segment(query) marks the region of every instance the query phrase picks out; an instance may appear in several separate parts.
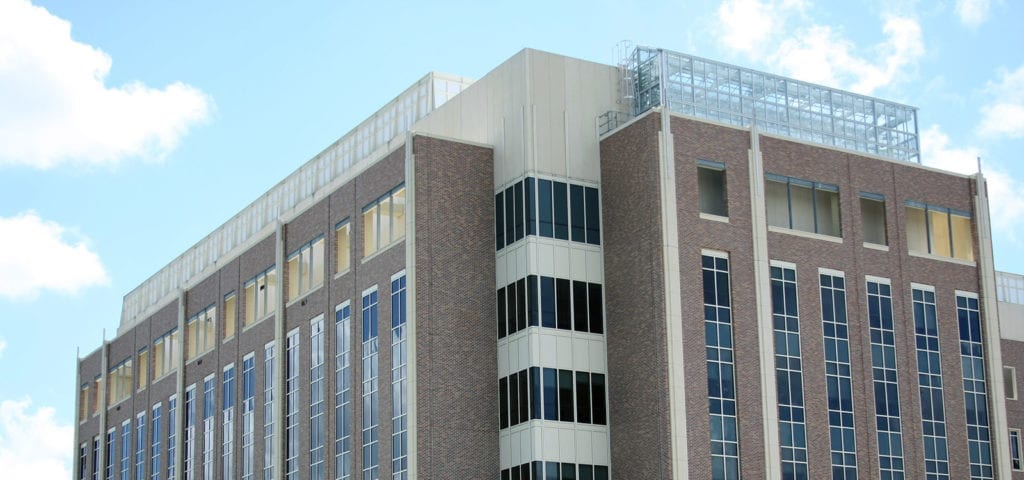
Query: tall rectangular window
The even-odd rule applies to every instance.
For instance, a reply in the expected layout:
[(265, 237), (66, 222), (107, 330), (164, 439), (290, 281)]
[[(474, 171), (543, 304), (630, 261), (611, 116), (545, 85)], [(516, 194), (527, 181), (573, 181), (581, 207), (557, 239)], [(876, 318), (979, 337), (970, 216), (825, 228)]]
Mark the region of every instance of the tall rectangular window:
[(79, 404), (78, 419), (80, 423), (85, 421), (88, 417), (89, 412), (90, 390), (90, 383), (85, 383), (81, 385), (79, 395)]
[(1010, 449), (1010, 457), (1011, 467), (1013, 471), (1024, 471), (1024, 460), (1022, 460), (1022, 439), (1021, 430), (1017, 429), (1012, 429), (1009, 431)]
[(351, 389), (352, 381), (351, 350), (352, 346), (351, 319), (351, 303), (347, 301), (336, 307), (336, 340), (337, 344), (336, 359), (336, 392), (335, 432), (336, 436), (335, 445), (335, 472), (338, 480), (350, 480), (352, 473), (352, 393)]
[(194, 384), (186, 388), (185, 393), (184, 402), (183, 419), (185, 424), (183, 445), (184, 449), (184, 476), (185, 480), (192, 480), (194, 477), (195, 453), (195, 407), (196, 385)]
[(121, 444), (120, 467), (120, 480), (130, 480), (130, 468), (132, 456), (131, 430), (132, 430), (131, 418), (123, 422), (121, 426)]
[(144, 480), (145, 476), (146, 444), (147, 440), (146, 433), (146, 412), (144, 411), (136, 415), (135, 434), (135, 480)]
[(770, 270), (775, 346), (775, 363), (777, 383), (777, 401), (778, 407), (783, 479), (808, 479), (807, 448), (803, 388), (796, 274), (794, 267), (772, 265)]
[(244, 283), (244, 318), (243, 327), (247, 327), (256, 323), (276, 311), (277, 297), (277, 283), (276, 268), (272, 266)]
[(970, 293), (958, 292), (956, 296), (957, 313), (959, 328), (960, 347), (967, 425), (970, 469), (972, 480), (982, 480), (994, 478), (991, 447), (985, 369), (984, 350), (978, 298), (976, 294)]
[(251, 352), (243, 357), (242, 376), (242, 387), (243, 391), (242, 410), (242, 480), (252, 480), (255, 475), (254, 440), (255, 432), (255, 390), (256, 386), (255, 371), (255, 354)]
[(516, 216), (514, 186), (509, 186), (505, 189), (504, 196), (504, 213), (505, 237), (506, 245), (510, 245), (519, 240), (520, 238), (516, 236), (515, 227), (516, 220), (515, 219)]
[(216, 405), (215, 386), (217, 382), (216, 374), (211, 374), (204, 379), (203, 388), (203, 478), (214, 478), (215, 442), (215, 415)]
[(211, 305), (188, 319), (186, 323), (187, 346), (186, 353), (186, 360), (191, 360), (202, 354), (212, 350), (216, 342), (216, 330), (215, 326), (216, 316), (216, 305)]
[(905, 206), (907, 227), (907, 239), (910, 252), (948, 257), (969, 261), (973, 261), (973, 237), (970, 213), (933, 205), (929, 205), (918, 202), (906, 201)]
[(727, 200), (726, 177), (725, 165), (721, 163), (702, 160), (698, 162), (698, 187), (700, 202), (700, 212), (702, 213), (724, 217), (728, 216)]
[(299, 368), (300, 362), (299, 353), (299, 331), (297, 328), (288, 333), (286, 338), (285, 355), (285, 423), (284, 427), (285, 441), (285, 478), (290, 480), (298, 477), (299, 435)]
[(364, 257), (367, 257), (402, 239), (405, 235), (405, 185), (400, 185), (368, 205), (363, 209)]
[(504, 191), (499, 191), (495, 196), (495, 231), (496, 251), (501, 250), (506, 245), (505, 232), (504, 209)]
[(152, 407), (151, 428), (151, 480), (159, 480), (162, 471), (161, 462), (161, 442), (162, 438), (161, 427), (161, 413), (162, 407), (159, 402)]
[(926, 480), (949, 480), (949, 468), (946, 427), (945, 423), (941, 365), (934, 289), (930, 287), (913, 287), (912, 291), (913, 311), (915, 323), (915, 334), (924, 449)]
[(87, 474), (88, 466), (88, 442), (79, 445), (78, 472), (78, 480), (85, 480)]
[(339, 273), (347, 271), (351, 268), (351, 222), (346, 218), (339, 223), (335, 228), (335, 254), (336, 266), (335, 273)]
[(99, 470), (100, 453), (101, 445), (100, 447), (101, 437), (98, 435), (93, 438), (92, 470), (92, 474), (91, 476), (92, 480), (98, 480)]
[(901, 480), (905, 478), (896, 352), (891, 284), (885, 279), (868, 279), (867, 284), (867, 300), (871, 345), (873, 385), (879, 466), (879, 478), (885, 480)]
[(231, 338), (235, 335), (237, 320), (237, 300), (235, 292), (233, 291), (224, 296), (224, 340)]
[(114, 480), (115, 464), (117, 460), (117, 451), (116, 447), (117, 437), (117, 430), (116, 427), (109, 430), (106, 435), (105, 469), (105, 480)]
[(570, 226), (571, 240), (577, 242), (586, 242), (585, 212), (585, 198), (584, 187), (580, 185), (570, 185)]
[(177, 399), (176, 395), (172, 395), (169, 399), (168, 404), (168, 420), (167, 427), (168, 431), (167, 440), (167, 470), (169, 479), (175, 478), (176, 472), (176, 433), (178, 429), (176, 415)]
[(860, 207), (862, 227), (864, 242), (879, 245), (888, 245), (887, 240), (886, 210), (884, 196), (876, 194), (861, 192), (860, 197)]
[(363, 293), (362, 300), (362, 400), (362, 428), (363, 480), (379, 480), (379, 413), (378, 390), (378, 292), (375, 286)]
[(833, 236), (841, 236), (838, 186), (766, 173), (766, 196), (768, 223), (773, 226)]
[(109, 370), (107, 384), (108, 389), (107, 402), (108, 407), (112, 406), (130, 397), (134, 388), (133, 379), (133, 362), (131, 357), (123, 360)]
[(264, 377), (264, 410), (263, 414), (264, 418), (264, 461), (263, 480), (274, 480), (276, 470), (274, 462), (274, 392), (273, 388), (275, 371), (275, 344), (272, 340), (265, 345), (264, 354), (264, 369), (263, 373)]
[(537, 179), (538, 197), (538, 208), (539, 230), (539, 235), (543, 237), (554, 238), (554, 231), (552, 181), (543, 179)]
[(89, 403), (92, 408), (91, 413), (92, 417), (98, 415), (101, 408), (100, 401), (101, 403), (101, 394), (104, 384), (102, 375), (95, 375), (91, 390), (92, 394)]
[(148, 386), (149, 374), (149, 352), (148, 347), (143, 347), (138, 351), (137, 358), (136, 377), (137, 375), (137, 387), (140, 391)]
[(325, 255), (324, 248), (325, 238), (321, 235), (301, 246), (288, 256), (286, 261), (287, 275), (288, 280), (287, 284), (288, 300), (294, 300), (323, 284)]
[(525, 220), (523, 186), (523, 182), (518, 182), (513, 186), (515, 203), (514, 210), (514, 229), (516, 241), (525, 237)]
[(711, 467), (713, 479), (734, 480), (739, 478), (738, 428), (732, 323), (730, 293), (729, 260), (724, 254), (719, 255), (703, 254), (702, 259), (703, 303), (706, 349), (711, 442)]
[(408, 476), (408, 422), (407, 418), (408, 390), (407, 354), (406, 299), (406, 274), (402, 272), (392, 279), (391, 288), (391, 294), (392, 372), (392, 464), (393, 480), (406, 480)]
[(599, 245), (601, 233), (600, 230), (600, 202), (598, 189), (593, 187), (585, 187), (586, 225), (586, 242), (590, 244)]
[(820, 272), (819, 277), (823, 328), (824, 356), (828, 404), (832, 479), (837, 480), (857, 480), (857, 465), (850, 352), (844, 276), (840, 272), (832, 273)]
[(554, 229), (554, 238), (564, 240), (569, 240), (568, 193), (568, 187), (566, 183), (558, 182), (553, 182)]
[(310, 340), (310, 434), (310, 480), (323, 480), (325, 476), (325, 452), (326, 424), (325, 411), (324, 334), (324, 317), (320, 315), (311, 321), (310, 329), (311, 333)]
[(222, 378), (222, 390), (223, 400), (222, 404), (223, 426), (222, 439), (223, 475), (225, 479), (234, 478), (234, 466), (235, 406), (235, 397), (236, 393), (235, 384), (235, 367), (233, 363), (223, 369)]
[(1003, 371), (1004, 389), (1006, 398), (1010, 400), (1018, 400), (1016, 375), (1016, 371), (1015, 367), (1008, 366), (1004, 366)]
[(529, 177), (525, 179), (526, 220), (527, 228), (526, 235), (537, 235), (537, 222), (536, 179)]

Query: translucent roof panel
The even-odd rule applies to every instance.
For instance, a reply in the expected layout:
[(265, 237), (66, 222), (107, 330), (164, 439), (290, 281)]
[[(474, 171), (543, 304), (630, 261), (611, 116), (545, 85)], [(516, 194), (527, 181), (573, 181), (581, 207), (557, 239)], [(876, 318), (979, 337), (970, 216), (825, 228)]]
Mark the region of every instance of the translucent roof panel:
[(834, 147), (842, 148), (907, 161), (920, 162), (916, 108), (888, 101), (667, 50), (637, 47), (628, 59), (627, 65), (634, 97), (632, 114), (636, 115), (661, 104), (663, 97), (670, 111), (739, 126), (755, 124), (761, 131)]

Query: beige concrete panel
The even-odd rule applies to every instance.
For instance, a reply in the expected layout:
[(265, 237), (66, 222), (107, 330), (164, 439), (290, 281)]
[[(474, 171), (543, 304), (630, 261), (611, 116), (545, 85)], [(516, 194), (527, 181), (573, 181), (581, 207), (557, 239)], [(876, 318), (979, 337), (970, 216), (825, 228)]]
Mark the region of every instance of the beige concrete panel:
[(1003, 340), (1024, 341), (1024, 305), (1003, 302), (999, 302), (997, 306), (1000, 326), (1000, 332)]

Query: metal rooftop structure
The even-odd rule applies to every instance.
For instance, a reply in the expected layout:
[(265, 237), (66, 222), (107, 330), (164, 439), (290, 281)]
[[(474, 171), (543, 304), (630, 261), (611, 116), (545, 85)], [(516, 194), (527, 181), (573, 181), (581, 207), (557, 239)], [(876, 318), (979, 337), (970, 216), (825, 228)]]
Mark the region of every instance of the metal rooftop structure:
[(462, 77), (432, 72), (423, 77), (383, 107), (302, 166), (130, 292), (124, 297), (118, 335), (132, 327), (136, 322), (173, 299), (179, 289), (185, 288), (191, 280), (202, 279), (273, 230), (277, 220), (302, 203), (313, 199), (321, 189), (351, 176), (357, 171), (381, 158), (394, 146), (391, 141), (402, 136), (418, 121), (470, 85), (472, 80)]
[(638, 46), (623, 61), (627, 97), (632, 96), (632, 115), (636, 116), (664, 102), (673, 112), (739, 126), (756, 125), (761, 131), (824, 145), (857, 151), (904, 161), (920, 162), (916, 108), (880, 99), (672, 51)]

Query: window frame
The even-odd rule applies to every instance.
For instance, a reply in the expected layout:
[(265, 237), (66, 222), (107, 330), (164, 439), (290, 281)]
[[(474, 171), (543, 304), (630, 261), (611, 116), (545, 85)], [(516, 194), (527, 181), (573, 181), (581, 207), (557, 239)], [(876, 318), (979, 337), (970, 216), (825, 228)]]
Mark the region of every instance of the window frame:
[[(405, 223), (407, 216), (407, 193), (403, 182), (363, 207), (361, 211), (363, 223), (363, 261), (371, 258), (403, 240), (406, 235)], [(400, 195), (402, 199), (402, 222), (395, 221), (395, 201)], [(382, 228), (382, 208), (386, 203), (388, 210), (388, 227), (386, 231)], [(374, 222), (373, 229), (367, 228), (366, 222), (368, 213), (372, 216)], [(371, 251), (368, 247), (368, 236), (373, 231), (374, 241), (374, 247)], [(388, 239), (384, 241), (385, 232)], [(401, 227), (396, 228), (400, 223)]]
[[(908, 253), (912, 255), (925, 255), (943, 259), (951, 259), (955, 261), (974, 263), (976, 258), (974, 254), (974, 228), (973, 217), (970, 212), (955, 209), (911, 200), (905, 200), (904, 205), (905, 218), (910, 218), (909, 209), (912, 208), (922, 210), (924, 214), (924, 238), (927, 251), (913, 250), (913, 242), (907, 241)], [(949, 256), (936, 252), (936, 246), (933, 238), (936, 234), (933, 227), (933, 213), (946, 216), (945, 232), (948, 236), (948, 242)], [(957, 247), (956, 238), (954, 231), (954, 216), (968, 222), (968, 232), (970, 240), (968, 251), (969, 257), (957, 256), (960, 251)], [(909, 237), (909, 228), (907, 228)]]
[[(243, 284), (243, 304), (242, 327), (243, 331), (261, 322), (275, 313), (278, 301), (277, 295), (281, 295), (276, 269), (276, 265), (272, 265), (252, 277)], [(250, 291), (253, 296), (252, 306), (249, 300)], [(263, 304), (262, 310), (258, 307)]]
[[(325, 280), (326, 240), (322, 233), (297, 248), (285, 258), (285, 269), (287, 280), (285, 291), (287, 300), (289, 304), (305, 296), (323, 286)], [(315, 278), (318, 270), (317, 262), (319, 259), (319, 279)], [(291, 271), (297, 266), (298, 272)], [(295, 286), (295, 291), (293, 291), (293, 281)], [(319, 255), (316, 254), (319, 248)]]
[[(1003, 365), (1003, 377), (1005, 393), (1005, 400), (1018, 400), (1019, 398), (1018, 388), (1016, 376), (1016, 367), (1007, 365)], [(1008, 385), (1012, 386), (1012, 388), (1005, 388)], [(1011, 380), (1007, 385), (1007, 379)], [(1009, 393), (1012, 389), (1012, 395)], [(1009, 377), (1007, 377), (1007, 373), (1009, 373)]]
[[(335, 259), (334, 264), (336, 276), (343, 274), (351, 270), (352, 262), (352, 222), (350, 217), (345, 217), (334, 226), (334, 247)], [(341, 235), (343, 229), (347, 239), (347, 245), (344, 252), (342, 252)], [(342, 264), (344, 260), (344, 269)]]
[[(1017, 472), (1024, 471), (1024, 457), (1024, 444), (1024, 440), (1022, 440), (1022, 433), (1021, 429), (1010, 428), (1009, 430), (1008, 437), (1010, 445), (1010, 452), (1007, 453), (1010, 458), (1010, 462), (1011, 470)], [(1018, 457), (1017, 459), (1018, 467), (1014, 468), (1013, 448), (1016, 443)]]
[[(728, 177), (726, 165), (724, 163), (701, 159), (697, 160), (698, 206), (701, 216), (709, 216), (715, 219), (726, 219), (729, 217), (728, 208)], [(702, 171), (715, 172), (720, 172), (721, 192), (721, 197), (720, 201), (723, 211), (720, 213), (705, 210), (705, 198), (702, 179)]]
[[(765, 193), (768, 189), (768, 182), (783, 184), (786, 190), (787, 226), (775, 225), (771, 224), (771, 214), (767, 215), (769, 226), (789, 230), (808, 233), (825, 237), (843, 239), (841, 198), (840, 190), (838, 185), (808, 180), (800, 178), (768, 173), (764, 173)], [(793, 192), (792, 188), (795, 184), (797, 187), (810, 189), (811, 207), (811, 214), (813, 226), (813, 230), (808, 230), (794, 226), (793, 200)], [(836, 234), (822, 232), (819, 223), (819, 208), (818, 203), (819, 192), (835, 193), (836, 211)], [(765, 198), (766, 212), (771, 204), (766, 193)]]
[[(888, 212), (886, 206), (885, 196), (881, 194), (861, 191), (859, 195), (858, 200), (861, 218), (861, 229), (862, 239), (865, 244), (876, 246), (884, 246), (888, 247), (889, 243), (888, 218)], [(882, 220), (881, 231), (883, 239), (883, 243), (869, 241), (867, 233), (865, 229), (867, 225), (864, 206), (864, 201), (877, 203), (881, 205)]]

